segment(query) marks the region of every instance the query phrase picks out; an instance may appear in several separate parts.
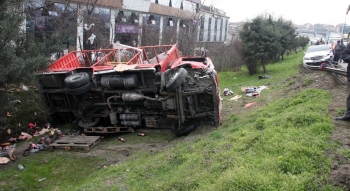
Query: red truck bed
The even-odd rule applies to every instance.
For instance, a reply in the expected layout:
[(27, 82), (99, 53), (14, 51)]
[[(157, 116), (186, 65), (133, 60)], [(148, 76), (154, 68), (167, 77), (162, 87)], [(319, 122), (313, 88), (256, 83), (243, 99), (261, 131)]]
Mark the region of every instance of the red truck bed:
[(111, 69), (115, 67), (119, 64), (128, 65), (138, 65), (139, 68), (144, 68), (155, 67), (156, 65), (160, 65), (162, 73), (166, 70), (168, 65), (173, 61), (179, 58), (179, 53), (178, 49), (176, 45), (169, 45), (147, 46), (140, 47), (136, 48), (123, 45), (117, 45), (117, 47), (112, 49), (88, 50), (79, 51), (75, 51), (71, 52), (60, 58), (56, 61), (50, 64), (47, 69), (47, 72), (55, 72), (70, 71), (77, 68), (86, 67), (91, 67), (95, 70), (107, 70)]

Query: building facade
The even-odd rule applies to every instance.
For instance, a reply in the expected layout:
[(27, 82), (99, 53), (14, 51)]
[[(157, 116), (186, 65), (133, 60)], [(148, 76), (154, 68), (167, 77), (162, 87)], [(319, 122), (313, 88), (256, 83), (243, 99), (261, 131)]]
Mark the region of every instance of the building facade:
[(205, 6), (201, 4), (200, 0), (98, 0), (94, 1), (82, 0), (57, 0), (53, 1), (37, 0), (27, 0), (27, 12), (26, 27), (27, 31), (42, 39), (48, 39), (57, 36), (57, 42), (58, 46), (66, 46), (70, 50), (77, 50), (106, 48), (112, 43), (117, 42), (133, 46), (146, 45), (169, 44), (177, 43), (180, 47), (186, 47), (191, 46), (196, 47), (199, 43), (201, 47), (206, 43), (222, 43), (227, 41), (228, 25), (229, 18), (224, 11), (209, 6)]

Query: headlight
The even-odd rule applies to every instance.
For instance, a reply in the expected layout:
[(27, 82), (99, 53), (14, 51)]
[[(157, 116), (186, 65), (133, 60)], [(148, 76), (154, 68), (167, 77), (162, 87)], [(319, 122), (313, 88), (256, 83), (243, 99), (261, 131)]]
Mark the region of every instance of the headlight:
[(323, 58), (330, 58), (331, 56), (331, 54), (326, 54), (328, 55), (323, 56)]
[(304, 57), (304, 60), (310, 60), (310, 58), (308, 57)]

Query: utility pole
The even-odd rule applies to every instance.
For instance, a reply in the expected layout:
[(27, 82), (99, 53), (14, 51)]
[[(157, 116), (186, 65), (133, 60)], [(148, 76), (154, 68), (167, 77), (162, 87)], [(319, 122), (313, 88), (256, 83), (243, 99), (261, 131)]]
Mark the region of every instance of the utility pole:
[[(346, 25), (346, 21), (348, 13), (350, 10), (350, 5), (349, 5), (346, 12), (345, 20), (342, 30), (342, 40), (344, 36), (344, 29)], [(347, 38), (348, 40), (349, 37), (349, 33)]]

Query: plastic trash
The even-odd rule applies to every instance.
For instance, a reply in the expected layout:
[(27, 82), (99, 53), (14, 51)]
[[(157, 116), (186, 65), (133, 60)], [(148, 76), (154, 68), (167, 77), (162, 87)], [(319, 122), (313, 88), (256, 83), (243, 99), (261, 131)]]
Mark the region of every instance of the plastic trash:
[(27, 91), (30, 89), (26, 86), (24, 84), (21, 88), (22, 90)]
[(11, 103), (9, 104), (20, 104), (22, 102), (19, 100), (14, 100), (9, 102)]
[(322, 71), (324, 70), (325, 66), (325, 62), (322, 62), (320, 66), (319, 65), (319, 70)]
[(17, 166), (20, 171), (24, 170), (24, 166), (20, 164)]
[(270, 76), (266, 75), (262, 75), (264, 76), (258, 76), (259, 81), (261, 79), (270, 78)]
[(234, 92), (227, 88), (225, 88), (223, 92), (223, 95), (226, 96), (233, 95), (234, 93)]
[(246, 90), (246, 93), (252, 93), (257, 91), (257, 88), (255, 87), (251, 88), (247, 88)]
[(247, 104), (243, 107), (246, 108), (250, 107), (256, 104), (256, 102), (252, 102)]
[(42, 178), (37, 181), (40, 182), (46, 180), (46, 178)]
[(138, 133), (138, 136), (142, 136), (142, 137), (147, 135), (144, 133)]

